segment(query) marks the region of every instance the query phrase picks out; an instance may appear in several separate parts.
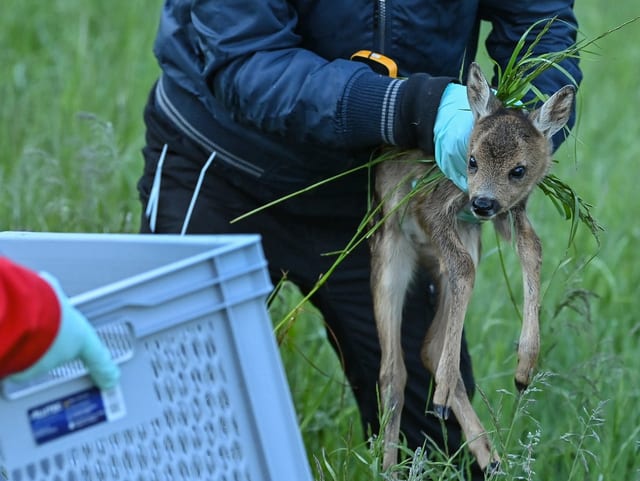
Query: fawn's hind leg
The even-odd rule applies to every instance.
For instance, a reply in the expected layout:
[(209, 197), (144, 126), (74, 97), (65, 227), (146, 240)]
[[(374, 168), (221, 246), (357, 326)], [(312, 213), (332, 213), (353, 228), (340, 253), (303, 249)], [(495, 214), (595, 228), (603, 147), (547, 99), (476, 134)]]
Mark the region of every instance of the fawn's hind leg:
[(397, 463), (397, 449), (399, 438), (401, 413), (404, 403), (404, 392), (407, 374), (402, 351), (401, 336), (402, 313), (405, 296), (415, 268), (416, 254), (404, 235), (388, 223), (377, 232), (371, 244), (372, 258), (372, 270), (371, 281), (375, 316), (381, 348), (381, 361), (379, 383), (383, 412), (383, 435), (385, 450), (383, 460), (383, 470)]
[(491, 473), (495, 471), (499, 467), (500, 459), (493, 449), (485, 429), (475, 411), (468, 396), (461, 376), (459, 376), (454, 393), (451, 407), (457, 420), (463, 431), (467, 444), (469, 450), (475, 458), (483, 471)]

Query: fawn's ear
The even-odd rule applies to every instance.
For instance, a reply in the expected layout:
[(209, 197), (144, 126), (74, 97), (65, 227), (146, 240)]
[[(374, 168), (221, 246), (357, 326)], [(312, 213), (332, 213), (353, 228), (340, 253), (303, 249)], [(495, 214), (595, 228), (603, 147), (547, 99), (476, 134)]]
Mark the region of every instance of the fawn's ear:
[(485, 77), (482, 72), (480, 66), (474, 62), (470, 64), (467, 82), (467, 94), (469, 103), (475, 120), (494, 113), (503, 106), (493, 93)]
[(535, 127), (549, 139), (567, 123), (572, 112), (572, 108), (575, 96), (575, 87), (568, 85), (559, 90), (554, 94), (539, 108), (531, 113), (529, 117), (532, 121)]

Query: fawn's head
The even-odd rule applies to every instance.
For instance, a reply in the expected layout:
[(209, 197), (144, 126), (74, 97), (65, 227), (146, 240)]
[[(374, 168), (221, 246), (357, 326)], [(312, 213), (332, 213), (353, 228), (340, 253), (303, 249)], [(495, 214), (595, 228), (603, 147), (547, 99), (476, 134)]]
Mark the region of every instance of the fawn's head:
[(527, 198), (535, 185), (543, 179), (550, 167), (552, 150), (551, 137), (566, 124), (571, 113), (575, 92), (573, 86), (566, 86), (556, 92), (538, 109), (528, 114), (516, 109), (506, 109), (494, 94), (477, 64), (473, 63), (470, 67), (467, 85), (468, 98), (475, 121), (469, 144), (468, 161), (468, 186), (471, 209), (475, 216), (481, 219), (489, 219), (514, 207)]

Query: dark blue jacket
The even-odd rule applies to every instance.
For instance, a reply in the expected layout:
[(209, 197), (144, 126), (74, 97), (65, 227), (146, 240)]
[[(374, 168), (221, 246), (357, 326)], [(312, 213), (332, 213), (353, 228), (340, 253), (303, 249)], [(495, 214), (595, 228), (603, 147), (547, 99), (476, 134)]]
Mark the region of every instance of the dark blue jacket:
[[(393, 117), (396, 97), (404, 82), (376, 74), (364, 64), (347, 60), (361, 48), (380, 52), (396, 60), (401, 78), (420, 71), (435, 76), (430, 100), (435, 113), (444, 85), (437, 77), (466, 78), (466, 68), (475, 57), (481, 20), (489, 21), (490, 33), (486, 42), (487, 52), (503, 67), (524, 31), (538, 19), (559, 17), (537, 47), (538, 51), (559, 51), (574, 43), (577, 24), (570, 0), (487, 1), (471, 0), (224, 0), (166, 0), (154, 49), (163, 72), (155, 93), (156, 104), (173, 123), (208, 151), (217, 151), (216, 162), (240, 179), (264, 185), (277, 185), (279, 191), (289, 192), (368, 160), (374, 146), (393, 140)], [(536, 86), (544, 93), (551, 93), (571, 82), (555, 68), (538, 77)], [(578, 83), (581, 79), (577, 59), (568, 59), (563, 65)]]

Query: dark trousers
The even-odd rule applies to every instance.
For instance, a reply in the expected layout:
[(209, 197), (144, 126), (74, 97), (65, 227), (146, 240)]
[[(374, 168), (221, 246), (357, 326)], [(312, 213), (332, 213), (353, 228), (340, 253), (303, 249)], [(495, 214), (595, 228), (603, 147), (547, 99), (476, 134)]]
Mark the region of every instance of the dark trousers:
[[(305, 294), (313, 287), (321, 274), (326, 273), (336, 257), (323, 255), (343, 249), (354, 234), (364, 213), (356, 209), (353, 215), (320, 215), (307, 216), (291, 212), (286, 205), (272, 207), (231, 225), (229, 221), (267, 202), (249, 188), (241, 189), (224, 171), (219, 169), (214, 160), (205, 177), (187, 229), (189, 234), (260, 233), (274, 285), (280, 280), (284, 272)], [(313, 304), (322, 312), (329, 332), (328, 337), (340, 358), (358, 404), (364, 428), (377, 434), (379, 428), (378, 417), (377, 384), (380, 359), (380, 349), (374, 320), (370, 284), (370, 258), (367, 244), (363, 243), (346, 258), (312, 299)], [(143, 150), (145, 169), (138, 185), (141, 201), (146, 207), (161, 150), (166, 143), (169, 149), (163, 163), (156, 229), (156, 233), (180, 233), (203, 164), (211, 154), (180, 134), (155, 107), (152, 96), (145, 110), (146, 144)], [(431, 410), (428, 400), (431, 387), (431, 377), (420, 361), (421, 344), (434, 311), (430, 280), (425, 272), (419, 272), (406, 301), (403, 323), (403, 346), (408, 375), (401, 429), (411, 448), (422, 446), (427, 436), (451, 455), (458, 449), (462, 441), (460, 429), (453, 416), (445, 423), (447, 432), (443, 434), (441, 421), (427, 412)], [(473, 391), (473, 379), (469, 354), (463, 338), (461, 369), (468, 391)], [(143, 213), (141, 232), (150, 233), (148, 220)]]

